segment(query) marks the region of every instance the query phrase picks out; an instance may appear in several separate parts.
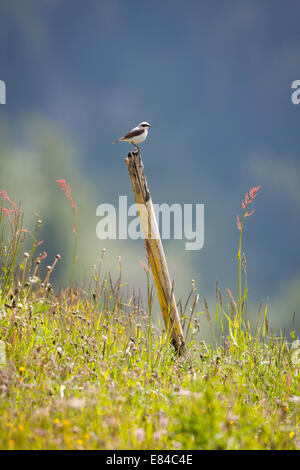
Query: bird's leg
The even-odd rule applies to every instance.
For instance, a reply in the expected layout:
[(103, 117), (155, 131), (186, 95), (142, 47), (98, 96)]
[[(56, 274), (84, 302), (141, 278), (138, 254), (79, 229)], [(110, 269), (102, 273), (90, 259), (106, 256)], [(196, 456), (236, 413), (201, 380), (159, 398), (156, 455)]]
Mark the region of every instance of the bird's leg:
[(140, 150), (139, 146), (135, 145), (137, 144), (132, 143), (132, 144), (135, 148), (135, 149), (138, 153)]

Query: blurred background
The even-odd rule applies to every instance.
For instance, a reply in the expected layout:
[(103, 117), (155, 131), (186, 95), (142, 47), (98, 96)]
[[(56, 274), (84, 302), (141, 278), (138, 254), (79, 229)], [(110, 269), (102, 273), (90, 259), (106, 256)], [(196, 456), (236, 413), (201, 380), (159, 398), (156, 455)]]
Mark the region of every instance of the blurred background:
[(72, 196), (79, 208), (79, 234), (77, 278), (92, 274), (92, 265), (98, 261), (102, 248), (106, 248), (105, 269), (117, 278), (117, 255), (122, 257), (123, 277), (131, 289), (145, 291), (146, 279), (139, 261), (145, 261), (143, 240), (100, 241), (96, 236), (96, 207), (102, 203), (118, 204), (119, 195), (128, 195), (128, 205), (134, 202), (124, 158), (132, 147), (125, 143), (112, 146), (112, 141), (145, 119), (152, 124), (149, 138), (142, 146), (142, 154), (153, 202), (205, 204), (205, 244), (201, 251), (184, 251), (184, 241), (164, 240), (164, 246), (177, 300), (186, 298), (191, 288), (191, 279), (195, 280), (202, 307), (204, 296), (213, 312), (216, 278), (225, 295), (227, 286), (237, 296), (237, 252), (239, 232), (236, 227), (236, 215), (241, 212), (240, 202), (250, 186), (262, 186), (255, 203), (255, 214), (246, 220), (243, 249), (247, 258), (249, 314), (256, 316), (260, 301), (267, 302), (271, 327), (290, 330), (293, 312), (296, 312), (296, 325), (299, 332), (300, 283), (299, 254), (300, 158), (300, 107), (291, 103), (291, 83), (300, 78), (300, 32), (299, 25), (300, 5), (297, 0), (226, 0), (151, 1), (95, 0), (0, 0), (0, 79), (6, 82), (6, 104), (0, 106), (0, 189), (5, 189), (12, 200), (21, 201), (25, 214), (25, 228), (32, 230), (36, 211), (44, 223), (40, 235), (50, 263), (57, 252), (64, 258), (56, 270), (56, 285), (68, 282), (71, 273), (74, 236), (72, 209), (54, 180), (64, 178), (72, 188)]

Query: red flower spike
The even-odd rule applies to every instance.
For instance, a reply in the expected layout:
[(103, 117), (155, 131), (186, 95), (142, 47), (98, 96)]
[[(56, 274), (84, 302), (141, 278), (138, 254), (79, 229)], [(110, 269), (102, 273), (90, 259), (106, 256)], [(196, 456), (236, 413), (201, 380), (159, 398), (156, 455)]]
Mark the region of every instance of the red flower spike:
[(245, 217), (249, 217), (250, 216), (254, 213), (255, 210), (254, 207), (250, 213), (248, 212), (245, 213)]
[[(64, 179), (56, 179), (56, 181), (64, 192), (66, 197), (69, 199), (70, 203), (76, 214), (77, 216), (78, 212), (78, 208), (76, 204), (74, 202), (71, 196), (71, 187), (67, 185), (66, 180)], [(73, 227), (74, 234), (75, 233), (77, 233), (77, 221), (75, 220)]]

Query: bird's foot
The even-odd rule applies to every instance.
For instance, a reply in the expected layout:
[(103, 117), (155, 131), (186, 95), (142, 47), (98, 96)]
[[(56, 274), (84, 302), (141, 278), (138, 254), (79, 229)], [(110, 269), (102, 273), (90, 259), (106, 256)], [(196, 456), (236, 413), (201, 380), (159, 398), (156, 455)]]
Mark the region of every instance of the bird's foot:
[(140, 148), (136, 145), (135, 144), (131, 144), (134, 146), (135, 150), (136, 151), (132, 152), (135, 156), (136, 155), (140, 152)]
[(134, 151), (130, 152), (129, 155), (131, 155), (133, 157), (139, 154), (140, 152), (140, 147), (132, 143), (132, 144), (134, 147)]

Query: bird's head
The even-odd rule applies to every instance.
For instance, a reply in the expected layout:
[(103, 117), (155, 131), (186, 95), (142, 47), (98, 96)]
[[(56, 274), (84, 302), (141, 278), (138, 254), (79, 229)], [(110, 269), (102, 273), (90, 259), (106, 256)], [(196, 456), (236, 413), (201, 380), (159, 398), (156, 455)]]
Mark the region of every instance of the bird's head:
[(153, 126), (150, 125), (152, 124), (147, 123), (149, 122), (144, 121), (140, 123), (139, 126), (140, 127), (145, 128), (143, 129), (147, 129)]

